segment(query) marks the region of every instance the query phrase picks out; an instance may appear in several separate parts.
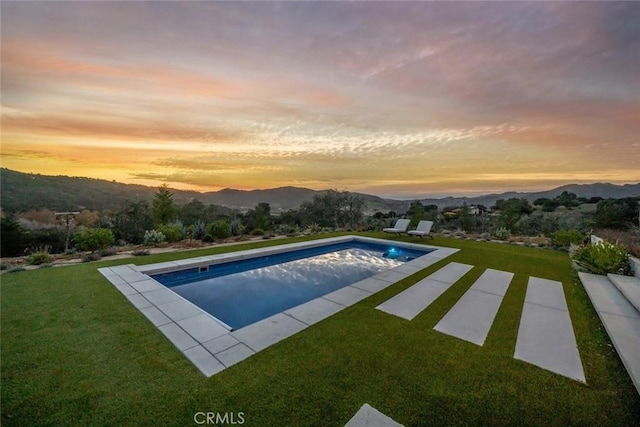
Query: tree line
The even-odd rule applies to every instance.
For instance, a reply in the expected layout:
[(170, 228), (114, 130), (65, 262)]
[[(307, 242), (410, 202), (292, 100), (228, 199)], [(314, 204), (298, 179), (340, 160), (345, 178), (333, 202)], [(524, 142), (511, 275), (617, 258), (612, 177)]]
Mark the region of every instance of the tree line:
[[(483, 205), (439, 208), (435, 205), (424, 205), (419, 201), (412, 202), (406, 212), (380, 212), (364, 215), (365, 204), (362, 198), (351, 193), (331, 190), (316, 195), (298, 207), (274, 216), (268, 203), (262, 202), (244, 213), (221, 206), (205, 204), (195, 198), (179, 205), (167, 185), (158, 188), (151, 201), (128, 201), (122, 209), (115, 211), (83, 211), (75, 216), (70, 230), (49, 210), (31, 211), (16, 216), (8, 215), (2, 217), (2, 256), (18, 256), (30, 252), (44, 250), (53, 253), (78, 250), (94, 252), (112, 245), (154, 245), (189, 240), (199, 240), (210, 242), (231, 237), (258, 236), (269, 234), (296, 234), (305, 231), (313, 233), (324, 230), (379, 231), (401, 217), (409, 218), (414, 228), (420, 220), (432, 220), (435, 224), (434, 230), (459, 230), (470, 233), (494, 233), (498, 230), (521, 235), (549, 235), (560, 230), (578, 230), (582, 232), (594, 227), (624, 230), (637, 225), (640, 198), (610, 199), (579, 199), (574, 194), (565, 192), (553, 199), (540, 199), (531, 204), (524, 198), (499, 199), (490, 209)], [(594, 213), (585, 213), (576, 208), (585, 203), (598, 203)]]

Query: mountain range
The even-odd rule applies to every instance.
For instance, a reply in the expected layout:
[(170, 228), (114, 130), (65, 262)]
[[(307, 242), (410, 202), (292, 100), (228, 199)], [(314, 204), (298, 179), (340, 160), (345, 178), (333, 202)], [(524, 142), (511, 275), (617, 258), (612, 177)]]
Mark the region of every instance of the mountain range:
[[(46, 208), (57, 211), (98, 210), (110, 210), (115, 211), (125, 206), (128, 201), (151, 200), (157, 191), (156, 187), (118, 183), (113, 181), (63, 176), (52, 176), (24, 173), (2, 168), (0, 172), (0, 206), (4, 212), (21, 212)], [(237, 190), (228, 188), (219, 191), (202, 193), (193, 191), (171, 190), (176, 203), (181, 204), (197, 199), (207, 205), (212, 204), (224, 206), (243, 211), (254, 207), (261, 202), (269, 203), (273, 212), (284, 211), (298, 207), (303, 203), (326, 191), (295, 187), (281, 187), (267, 190)], [(479, 204), (491, 207), (498, 199), (524, 198), (532, 202), (539, 198), (553, 198), (567, 191), (586, 198), (595, 197), (611, 198), (640, 197), (640, 183), (620, 185), (605, 183), (571, 184), (540, 192), (510, 192), (472, 197), (425, 198), (419, 200), (424, 204), (434, 204), (438, 207)], [(359, 193), (351, 193), (364, 199), (367, 212), (386, 211), (404, 212), (409, 208), (411, 201), (405, 200), (384, 199), (374, 195)]]

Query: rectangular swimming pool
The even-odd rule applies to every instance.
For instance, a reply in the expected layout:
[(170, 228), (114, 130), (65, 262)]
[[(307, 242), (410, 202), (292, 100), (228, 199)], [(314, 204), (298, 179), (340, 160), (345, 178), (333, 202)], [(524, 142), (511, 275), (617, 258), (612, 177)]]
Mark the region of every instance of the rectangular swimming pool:
[[(458, 249), (431, 246), (357, 236), (342, 236), (224, 253), (138, 266), (133, 264), (99, 268), (100, 273), (116, 288), (207, 377), (212, 375), (355, 304), (409, 276), (454, 254)], [(205, 307), (209, 304), (214, 307), (209, 312)]]
[(428, 249), (421, 250), (356, 241), (351, 241), (303, 249), (214, 265), (186, 269), (151, 276), (156, 280), (233, 329), (238, 329), (390, 269), (428, 253)]

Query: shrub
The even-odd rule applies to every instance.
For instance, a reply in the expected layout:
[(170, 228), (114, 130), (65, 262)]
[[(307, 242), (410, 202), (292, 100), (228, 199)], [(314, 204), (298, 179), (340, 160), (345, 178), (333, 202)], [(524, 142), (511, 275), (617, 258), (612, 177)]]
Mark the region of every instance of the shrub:
[(493, 232), (493, 235), (496, 239), (501, 240), (508, 240), (511, 235), (511, 234), (510, 230), (503, 227), (500, 227)]
[(117, 254), (118, 253), (118, 249), (115, 247), (110, 247), (100, 250), (99, 252), (102, 257), (108, 256), (112, 256)]
[(207, 225), (207, 234), (216, 239), (222, 239), (227, 238), (231, 236), (231, 228), (229, 224), (224, 220), (217, 220)]
[(629, 254), (625, 247), (617, 244), (612, 244), (605, 241), (599, 243), (586, 245), (577, 249), (572, 256), (574, 262), (579, 268), (591, 273), (604, 275), (610, 273), (629, 275), (631, 274), (629, 262)]
[(113, 244), (115, 240), (112, 230), (100, 228), (83, 228), (74, 234), (74, 240), (77, 246), (83, 251), (87, 251), (96, 252), (94, 251), (105, 249)]
[(251, 231), (251, 235), (257, 236), (261, 236), (265, 234), (264, 230), (259, 228), (257, 228)]
[(165, 240), (165, 236), (162, 232), (155, 230), (147, 230), (144, 235), (144, 239), (143, 244), (149, 246), (156, 246), (162, 244)]
[(211, 243), (215, 241), (214, 237), (212, 235), (208, 234), (207, 234), (203, 237), (202, 241), (207, 243)]
[(561, 230), (553, 233), (552, 238), (552, 243), (554, 247), (559, 248), (569, 248), (573, 244), (577, 244), (584, 243), (585, 239), (585, 235), (579, 231), (574, 229), (569, 230)]
[(172, 243), (177, 242), (181, 240), (183, 235), (182, 228), (180, 225), (160, 225), (157, 227), (157, 231), (163, 234), (167, 242)]
[(1, 263), (0, 266), (0, 270), (3, 271), (9, 269), (9, 266), (7, 264)]
[(137, 249), (133, 251), (132, 250), (132, 255), (137, 256), (146, 256), (150, 254), (150, 251), (147, 249)]
[(198, 220), (200, 221), (196, 221), (193, 225), (193, 232), (192, 236), (194, 239), (201, 240), (205, 237), (206, 233), (206, 225), (204, 221)]
[(28, 265), (40, 265), (45, 264), (52, 263), (54, 259), (47, 251), (39, 251), (28, 256), (26, 260)]
[(101, 259), (102, 258), (100, 254), (97, 252), (93, 252), (85, 254), (82, 257), (82, 262), (86, 262), (97, 261)]
[(232, 236), (239, 236), (245, 233), (245, 227), (240, 220), (233, 220), (230, 224), (230, 228)]

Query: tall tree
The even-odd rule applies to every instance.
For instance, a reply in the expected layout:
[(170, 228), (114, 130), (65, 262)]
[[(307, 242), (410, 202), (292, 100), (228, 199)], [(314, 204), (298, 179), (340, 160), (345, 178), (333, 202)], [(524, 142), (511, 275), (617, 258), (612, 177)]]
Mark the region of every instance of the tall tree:
[(176, 219), (176, 210), (173, 198), (173, 193), (169, 191), (168, 186), (164, 183), (155, 195), (152, 202), (152, 210), (153, 220), (156, 225), (165, 225)]

